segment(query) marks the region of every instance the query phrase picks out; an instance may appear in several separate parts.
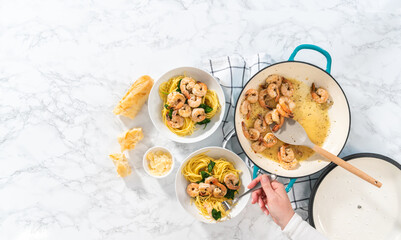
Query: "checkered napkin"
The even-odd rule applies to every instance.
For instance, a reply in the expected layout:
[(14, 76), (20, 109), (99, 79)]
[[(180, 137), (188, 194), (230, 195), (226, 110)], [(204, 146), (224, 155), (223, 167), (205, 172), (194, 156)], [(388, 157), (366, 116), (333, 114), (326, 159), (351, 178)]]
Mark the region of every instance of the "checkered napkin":
[[(210, 60), (204, 66), (219, 82), (222, 87), (225, 94), (226, 106), (226, 110), (221, 128), (223, 138), (223, 142), (228, 141), (227, 147), (229, 148), (242, 157), (249, 168), (253, 170), (254, 164), (247, 158), (239, 144), (237, 137), (232, 135), (234, 127), (234, 114), (236, 101), (240, 94), (243, 87), (250, 78), (260, 70), (270, 65), (275, 62), (269, 54), (260, 54), (247, 58), (237, 55)], [(306, 220), (308, 220), (308, 203), (312, 188), (315, 182), (321, 173), (319, 172), (307, 177), (298, 178), (289, 193), (290, 200), (295, 211)], [(287, 185), (290, 179), (279, 178), (279, 181)], [(264, 172), (263, 170), (259, 170), (259, 174)]]

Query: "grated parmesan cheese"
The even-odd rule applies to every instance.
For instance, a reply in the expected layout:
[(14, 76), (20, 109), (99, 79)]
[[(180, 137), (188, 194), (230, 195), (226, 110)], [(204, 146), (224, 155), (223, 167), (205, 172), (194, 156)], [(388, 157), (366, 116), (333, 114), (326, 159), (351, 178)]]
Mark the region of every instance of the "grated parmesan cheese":
[(152, 175), (157, 176), (162, 176), (166, 174), (171, 169), (172, 165), (172, 159), (171, 155), (167, 152), (165, 152), (158, 150), (160, 151), (153, 152), (149, 152), (146, 157), (146, 158), (148, 162), (149, 171)]

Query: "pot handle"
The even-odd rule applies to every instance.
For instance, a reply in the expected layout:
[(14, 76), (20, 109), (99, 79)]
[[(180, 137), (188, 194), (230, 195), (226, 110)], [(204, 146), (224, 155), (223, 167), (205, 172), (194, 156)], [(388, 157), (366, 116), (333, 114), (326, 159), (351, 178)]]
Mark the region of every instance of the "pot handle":
[[(290, 180), (285, 189), (287, 193), (291, 190), (293, 186), (297, 179), (298, 178), (294, 178), (290, 179)], [(259, 173), (260, 168), (255, 165), (253, 169), (253, 179), (255, 179), (258, 175), (258, 171)]]
[(330, 74), (331, 70), (331, 67), (332, 59), (329, 53), (325, 50), (315, 45), (309, 44), (302, 44), (295, 48), (290, 57), (288, 61), (294, 61), (294, 59), (296, 55), (299, 51), (303, 49), (307, 49), (314, 50), (320, 53), (325, 56), (327, 60), (326, 71), (326, 72)]

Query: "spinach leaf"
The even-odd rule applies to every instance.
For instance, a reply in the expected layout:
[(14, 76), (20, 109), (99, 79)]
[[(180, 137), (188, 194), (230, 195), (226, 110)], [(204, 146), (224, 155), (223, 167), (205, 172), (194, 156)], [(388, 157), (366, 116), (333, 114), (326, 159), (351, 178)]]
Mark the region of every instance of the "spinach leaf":
[(205, 179), (211, 175), (205, 171), (202, 171), (200, 172), (202, 177), (202, 181), (203, 183)]
[(211, 173), (212, 173), (212, 171), (215, 165), (215, 162), (214, 161), (210, 161), (210, 163), (208, 165), (208, 172)]
[(207, 124), (212, 120), (205, 118), (207, 119), (204, 119), (203, 121), (196, 123), (200, 125)]
[(168, 111), (169, 109), (168, 115), (170, 119), (172, 118), (173, 108), (170, 108), (166, 103), (164, 106)]
[(227, 192), (225, 196), (224, 197), (228, 199), (234, 199), (235, 192), (238, 190), (234, 190), (227, 188)]
[(180, 87), (180, 86), (182, 79), (180, 79), (177, 86), (177, 90), (176, 91), (180, 93), (182, 93)]
[(216, 209), (213, 208), (212, 211), (212, 217), (216, 220), (220, 219), (221, 217), (221, 212), (216, 210)]
[(195, 124), (201, 125), (205, 125), (204, 128), (205, 129), (207, 125), (211, 120), (206, 118), (207, 119), (202, 120), (204, 121), (198, 122)]
[(199, 107), (204, 109), (205, 111), (205, 113), (210, 113), (213, 109), (213, 108), (205, 104), (200, 104), (200, 106)]
[(169, 110), (169, 112), (167, 114), (169, 119), (166, 120), (172, 119), (173, 109), (171, 108), (167, 110)]

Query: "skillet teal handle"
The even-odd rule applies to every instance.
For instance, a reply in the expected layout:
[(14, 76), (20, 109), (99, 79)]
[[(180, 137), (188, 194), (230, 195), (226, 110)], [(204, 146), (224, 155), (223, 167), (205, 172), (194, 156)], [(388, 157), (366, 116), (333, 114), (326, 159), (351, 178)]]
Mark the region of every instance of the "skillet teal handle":
[[(285, 190), (286, 190), (287, 194), (290, 191), (294, 184), (297, 179), (295, 178), (291, 179), (290, 180), (290, 181), (287, 186)], [(257, 176), (259, 169), (260, 168), (255, 165), (253, 169), (253, 178), (254, 180)]]
[(285, 189), (287, 193), (291, 190), (293, 186), (297, 179), (295, 178), (292, 179), (291, 178), (286, 188)]
[(315, 45), (309, 44), (302, 44), (295, 48), (288, 61), (294, 61), (294, 59), (296, 55), (300, 50), (307, 49), (314, 50), (320, 53), (326, 57), (327, 63), (326, 68), (326, 72), (330, 74), (331, 70), (332, 59), (329, 53), (325, 50)]

